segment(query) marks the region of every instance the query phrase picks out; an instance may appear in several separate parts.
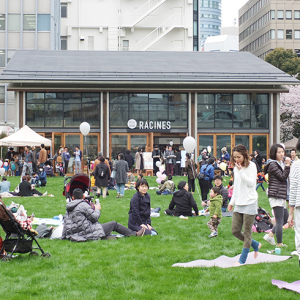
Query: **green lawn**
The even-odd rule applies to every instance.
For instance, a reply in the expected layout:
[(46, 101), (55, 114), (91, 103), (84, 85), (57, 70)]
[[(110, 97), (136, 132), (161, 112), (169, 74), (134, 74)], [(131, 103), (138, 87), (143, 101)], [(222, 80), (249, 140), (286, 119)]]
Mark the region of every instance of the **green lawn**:
[[(206, 224), (209, 218), (199, 217), (186, 220), (164, 215), (163, 212), (159, 218), (152, 218), (152, 225), (158, 232), (157, 236), (145, 236), (141, 238), (123, 238), (116, 240), (103, 240), (80, 243), (74, 243), (64, 240), (40, 240), (42, 248), (51, 254), (51, 258), (31, 257), (27, 254), (20, 255), (10, 262), (0, 262), (1, 286), (1, 299), (140, 299), (299, 299), (298, 294), (291, 291), (281, 290), (271, 284), (271, 278), (291, 282), (299, 280), (299, 271), (298, 258), (294, 257), (285, 262), (277, 263), (252, 265), (226, 269), (215, 268), (173, 268), (171, 264), (201, 259), (214, 259), (221, 255), (234, 256), (241, 253), (242, 243), (231, 235), (231, 218), (223, 218), (219, 228), (219, 237), (208, 240), (209, 230)], [(30, 215), (33, 211), (36, 217), (51, 217), (65, 213), (66, 199), (62, 196), (63, 186), (63, 178), (55, 177), (48, 180), (47, 187), (39, 189), (43, 192), (46, 190), (56, 197), (13, 198), (13, 201), (24, 205)], [(110, 191), (110, 195), (105, 199), (99, 199), (102, 206), (101, 223), (113, 220), (127, 226), (129, 203), (134, 191), (126, 191), (124, 199), (116, 199), (116, 191)], [(162, 213), (168, 206), (172, 196), (157, 196), (155, 191), (150, 191), (152, 207), (161, 207)], [(289, 246), (281, 252), (284, 256), (295, 250), (294, 232), (291, 228), (284, 231), (283, 242)], [(253, 237), (262, 243), (261, 252), (275, 248), (263, 240), (263, 233), (254, 233)], [(267, 196), (259, 189), (259, 205), (270, 210)], [(13, 188), (19, 183), (19, 177), (9, 178)], [(154, 177), (148, 177), (150, 186), (156, 185)], [(198, 205), (200, 202), (198, 192), (194, 195)], [(4, 203), (9, 205), (12, 199), (5, 198)], [(182, 178), (176, 177), (175, 181), (176, 185)], [(0, 234), (4, 237), (2, 228)]]

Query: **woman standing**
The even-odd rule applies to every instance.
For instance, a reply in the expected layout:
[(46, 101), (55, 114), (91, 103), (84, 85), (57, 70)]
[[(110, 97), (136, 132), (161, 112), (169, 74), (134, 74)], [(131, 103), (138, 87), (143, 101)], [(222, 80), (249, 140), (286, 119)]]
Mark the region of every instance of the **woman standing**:
[(124, 195), (125, 183), (127, 183), (127, 173), (129, 170), (127, 162), (124, 159), (124, 155), (125, 154), (121, 153), (118, 155), (118, 159), (120, 159), (116, 162), (114, 170), (116, 171), (115, 180), (116, 180), (117, 188), (117, 198), (123, 198)]
[(213, 165), (215, 160), (214, 158), (209, 158), (206, 164), (202, 165), (201, 169), (200, 170), (200, 174), (204, 174), (204, 178), (202, 179), (199, 178), (199, 185), (200, 185), (202, 201), (208, 200), (207, 199), (207, 195), (209, 191), (209, 190), (212, 186), (212, 182), (214, 177), (214, 169)]
[(137, 181), (136, 188), (137, 192), (133, 196), (131, 200), (130, 205), (128, 224), (128, 228), (134, 231), (139, 232), (143, 229), (145, 235), (156, 235), (157, 233), (151, 225), (151, 221), (150, 217), (151, 211), (150, 200), (150, 196), (147, 192), (149, 188), (148, 182), (143, 178)]
[(99, 158), (100, 162), (96, 167), (94, 174), (95, 180), (95, 184), (97, 187), (97, 197), (100, 197), (101, 190), (103, 187), (103, 194), (102, 192), (103, 198), (106, 198), (107, 191), (108, 181), (110, 177), (110, 172), (109, 167), (105, 162), (105, 158), (102, 156)]
[(142, 148), (138, 148), (138, 152), (136, 152), (135, 157), (136, 163), (136, 167), (135, 167), (137, 171), (137, 175), (138, 174), (142, 173), (142, 171), (144, 168), (144, 161)]
[(188, 177), (188, 191), (193, 193), (194, 195), (195, 189), (195, 180), (197, 172), (197, 164), (191, 159), (190, 154), (186, 153), (186, 158), (185, 167)]
[[(264, 168), (265, 172), (269, 174), (269, 180), (268, 195), (271, 208), (273, 209), (276, 221), (275, 229), (275, 233), (277, 241), (277, 247), (286, 246), (282, 243), (282, 239), (284, 220), (284, 209), (286, 208), (287, 192), (287, 181), (290, 171), (291, 159), (288, 157), (285, 158), (285, 165), (283, 162), (285, 152), (283, 146), (280, 144), (273, 144), (270, 150), (270, 159), (266, 167)], [(274, 232), (271, 232), (263, 237), (266, 241), (274, 246), (276, 245), (274, 237)]]
[(161, 152), (158, 146), (159, 145), (155, 145), (154, 149), (152, 153), (153, 162), (153, 166), (154, 174), (155, 174), (159, 171), (159, 167), (156, 166), (156, 164), (159, 160), (160, 163), (161, 156)]
[(232, 149), (231, 163), (235, 166), (234, 168), (234, 188), (231, 200), (228, 206), (228, 210), (232, 211), (234, 205), (234, 210), (232, 220), (232, 233), (235, 237), (244, 242), (243, 249), (238, 262), (235, 263), (236, 266), (244, 264), (246, 262), (250, 248), (250, 245), (254, 250), (254, 258), (257, 258), (261, 244), (252, 239), (252, 227), (255, 216), (257, 213), (257, 202), (258, 196), (256, 190), (256, 182), (257, 172), (255, 164), (249, 161), (249, 153), (244, 145), (239, 144)]

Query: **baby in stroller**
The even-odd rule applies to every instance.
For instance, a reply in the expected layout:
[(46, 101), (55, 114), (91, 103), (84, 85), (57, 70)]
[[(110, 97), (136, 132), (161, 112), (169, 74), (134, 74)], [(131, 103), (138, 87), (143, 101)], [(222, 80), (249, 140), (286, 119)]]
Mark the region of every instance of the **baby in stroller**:
[(59, 176), (63, 177), (64, 176), (63, 169), (63, 164), (59, 162), (57, 162), (56, 167), (56, 173), (57, 173), (61, 174)]

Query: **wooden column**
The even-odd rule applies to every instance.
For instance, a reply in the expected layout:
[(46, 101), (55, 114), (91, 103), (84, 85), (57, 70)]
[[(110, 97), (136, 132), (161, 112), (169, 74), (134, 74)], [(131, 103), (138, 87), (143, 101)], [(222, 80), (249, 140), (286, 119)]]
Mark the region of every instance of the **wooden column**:
[(107, 144), (109, 128), (107, 128), (107, 122), (109, 117), (107, 113), (108, 98), (106, 92), (104, 92), (103, 95), (103, 109), (101, 117), (103, 118), (103, 126), (101, 129), (101, 130), (103, 134), (103, 145), (101, 145), (101, 147), (103, 150), (103, 154), (106, 158), (107, 157), (111, 154), (109, 153), (107, 153)]
[(22, 128), (24, 124), (24, 119), (23, 117), (24, 113), (23, 109), (24, 111), (23, 98), (23, 93), (21, 90), (19, 93), (19, 128)]
[(195, 93), (191, 93), (191, 113), (189, 117), (191, 118), (191, 136), (195, 138), (196, 139), (195, 125), (196, 119), (195, 121), (195, 116), (194, 112), (196, 111), (195, 100)]

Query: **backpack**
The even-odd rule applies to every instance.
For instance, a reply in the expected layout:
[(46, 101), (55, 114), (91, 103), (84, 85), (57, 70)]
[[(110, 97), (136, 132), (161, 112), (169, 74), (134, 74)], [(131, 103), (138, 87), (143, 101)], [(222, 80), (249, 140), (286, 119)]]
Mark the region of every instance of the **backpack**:
[(258, 212), (255, 217), (253, 225), (253, 230), (255, 229), (256, 232), (265, 232), (269, 231), (273, 228), (273, 224), (271, 222), (271, 218), (269, 213), (264, 209), (260, 207), (258, 208)]
[(106, 176), (105, 168), (104, 170), (102, 163), (100, 166), (100, 171), (98, 177), (101, 178), (105, 178)]
[(16, 170), (16, 167), (14, 162), (11, 162), (11, 170), (14, 170), (12, 171)]
[(208, 166), (208, 163), (207, 165), (203, 171), (203, 173), (199, 173), (197, 176), (198, 180), (200, 181), (205, 180), (205, 179), (207, 176), (205, 173)]

